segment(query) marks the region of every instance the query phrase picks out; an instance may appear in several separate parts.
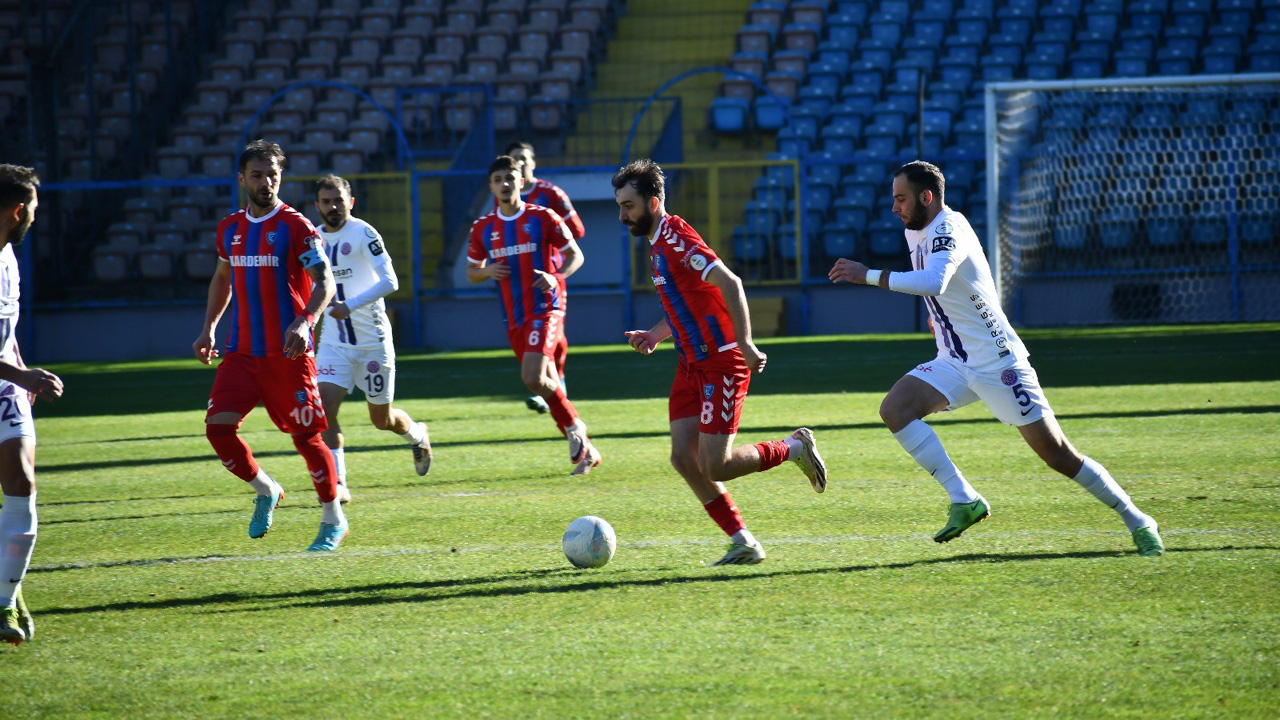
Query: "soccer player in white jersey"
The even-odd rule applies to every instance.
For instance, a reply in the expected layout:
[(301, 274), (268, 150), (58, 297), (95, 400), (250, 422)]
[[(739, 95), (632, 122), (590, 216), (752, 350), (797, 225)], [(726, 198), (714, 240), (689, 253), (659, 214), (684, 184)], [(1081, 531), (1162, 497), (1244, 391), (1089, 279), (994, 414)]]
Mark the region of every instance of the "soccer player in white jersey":
[(990, 515), (990, 505), (971, 486), (949, 458), (936, 433), (921, 419), (932, 413), (955, 409), (981, 399), (1002, 422), (1017, 427), (1028, 444), (1050, 468), (1070, 478), (1120, 515), (1142, 556), (1158, 556), (1165, 550), (1155, 520), (1141, 511), (1101, 464), (1079, 453), (1063, 434), (1041, 388), (1023, 343), (1005, 318), (982, 246), (965, 216), (944, 205), (945, 179), (939, 167), (917, 160), (898, 168), (893, 179), (893, 212), (902, 219), (913, 269), (909, 272), (876, 271), (857, 261), (839, 258), (829, 273), (831, 281), (865, 284), (925, 297), (938, 349), (938, 357), (911, 370), (894, 385), (880, 406), (880, 416), (905, 450), (948, 491), (951, 502), (948, 524), (933, 537), (939, 543), (949, 542)]
[(357, 385), (366, 397), (370, 419), (375, 428), (396, 433), (412, 448), (417, 475), (427, 475), (433, 458), (426, 423), (415, 422), (404, 410), (392, 407), (395, 387), (395, 357), (392, 334), (383, 298), (398, 288), (398, 279), (381, 237), (370, 224), (350, 214), (355, 202), (347, 179), (330, 174), (317, 183), (315, 205), (325, 223), (320, 227), (336, 283), (336, 294), (325, 321), (316, 360), (322, 404), (330, 422), (322, 437), (334, 455), (338, 476), (338, 497), (343, 503), (350, 502), (344, 453), (344, 437), (338, 422), (338, 413), (344, 397)]
[(37, 535), (36, 493), (34, 468), (36, 439), (31, 404), (36, 397), (52, 400), (62, 396), (63, 386), (59, 377), (42, 369), (26, 367), (17, 347), (15, 333), (19, 311), (19, 270), (14, 248), (21, 244), (35, 217), (39, 180), (34, 169), (0, 163), (0, 488), (3, 492), (3, 506), (0, 510), (0, 639), (15, 646), (34, 637), (34, 625), (22, 595), (21, 585), (31, 559)]

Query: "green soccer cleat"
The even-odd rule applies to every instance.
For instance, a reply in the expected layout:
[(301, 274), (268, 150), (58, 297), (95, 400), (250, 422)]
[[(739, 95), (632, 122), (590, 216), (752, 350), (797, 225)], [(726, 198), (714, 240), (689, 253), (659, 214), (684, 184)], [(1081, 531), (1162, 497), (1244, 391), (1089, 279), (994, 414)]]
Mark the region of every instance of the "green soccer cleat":
[(745, 543), (731, 543), (728, 547), (728, 552), (719, 560), (715, 562), (713, 566), (747, 564), (760, 564), (765, 558), (765, 552), (759, 542)]
[(19, 585), (15, 593), (16, 608), (18, 612), (19, 622), (19, 626), (23, 631), (28, 641), (34, 639), (34, 622), (31, 614), (25, 603), (21, 585)]
[(15, 646), (19, 645), (26, 640), (26, 636), (20, 625), (18, 610), (15, 608), (7, 607), (0, 609), (0, 640)]
[(1157, 557), (1163, 555), (1165, 548), (1156, 526), (1139, 528), (1133, 531), (1132, 536), (1140, 556), (1147, 557)]
[(264, 537), (272, 526), (274, 509), (276, 509), (284, 496), (283, 489), (277, 484), (276, 488), (272, 495), (267, 496), (257, 495), (254, 500), (255, 506), (248, 531), (250, 537), (256, 539)]
[(935, 543), (946, 543), (961, 536), (963, 532), (972, 526), (985, 520), (990, 516), (990, 508), (984, 499), (980, 497), (970, 503), (951, 503), (947, 525), (934, 536)]
[(337, 549), (348, 533), (348, 525), (345, 521), (340, 527), (322, 521), (318, 535), (313, 542), (306, 550), (311, 551), (332, 551)]

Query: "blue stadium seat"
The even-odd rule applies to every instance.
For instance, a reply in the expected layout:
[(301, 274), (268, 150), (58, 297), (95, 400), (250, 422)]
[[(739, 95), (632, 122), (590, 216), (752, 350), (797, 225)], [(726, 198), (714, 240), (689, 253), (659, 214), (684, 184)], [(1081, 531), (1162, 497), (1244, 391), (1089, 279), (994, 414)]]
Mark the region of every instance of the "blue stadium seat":
[(846, 200), (854, 207), (858, 207), (869, 210), (874, 207), (878, 193), (877, 189), (880, 185), (861, 182), (854, 176), (847, 176), (844, 181), (844, 189), (841, 199)]
[(790, 196), (790, 190), (778, 178), (765, 175), (756, 180), (753, 186), (753, 194), (755, 201), (762, 206), (780, 209), (781, 213), (785, 215), (785, 209)]
[[(793, 223), (785, 223), (779, 226), (772, 239), (772, 245), (778, 249), (779, 256), (782, 260), (789, 261), (795, 260), (798, 256), (796, 241), (796, 225)], [(800, 239), (803, 244), (804, 240), (802, 236)]]
[(1026, 64), (1026, 74), (1028, 79), (1035, 80), (1054, 80), (1059, 78), (1061, 65), (1046, 58), (1030, 58)]
[(977, 59), (975, 56), (973, 63), (958, 64), (949, 64), (946, 58), (940, 63), (940, 74), (943, 81), (956, 84), (967, 87), (973, 82), (974, 74), (974, 69)]
[(1227, 240), (1229, 218), (1234, 212), (1230, 204), (1225, 201), (1212, 201), (1201, 204), (1199, 208), (1192, 213), (1190, 232), (1192, 243), (1197, 246), (1206, 248), (1225, 247)]
[(902, 24), (906, 23), (910, 15), (910, 9), (911, 3), (907, 0), (882, 0), (879, 12), (874, 15), (872, 19), (877, 19), (894, 20)]
[(780, 28), (788, 6), (785, 2), (767, 1), (758, 1), (751, 4), (748, 9), (747, 23), (755, 25), (765, 25)]
[(1254, 246), (1263, 246), (1275, 243), (1280, 237), (1276, 230), (1276, 215), (1261, 213), (1242, 213), (1238, 221), (1238, 236), (1242, 244)]
[(896, 22), (875, 22), (870, 25), (869, 29), (868, 40), (888, 48), (896, 48), (901, 43), (903, 32), (903, 26)]
[(843, 196), (833, 202), (834, 222), (847, 226), (860, 233), (866, 228), (870, 214), (870, 209), (859, 204), (854, 200)]
[(902, 42), (903, 48), (920, 48), (924, 47), (937, 48), (942, 46), (947, 40), (946, 34), (947, 26), (943, 20), (916, 20), (912, 25), (909, 32)]
[(779, 71), (766, 73), (764, 81), (767, 88), (775, 95), (791, 100), (796, 99), (804, 79), (803, 75), (795, 72)]
[(880, 259), (901, 257), (907, 253), (900, 221), (897, 229), (886, 227), (872, 227), (868, 232), (868, 252), (874, 258)]
[(822, 36), (822, 26), (814, 23), (789, 23), (782, 28), (780, 41), (783, 48), (789, 50), (800, 50), (810, 53), (816, 52), (819, 41)]
[(808, 172), (807, 177), (810, 181), (828, 184), (835, 186), (840, 182), (842, 171), (840, 163), (843, 159), (833, 154), (824, 153), (812, 159), (808, 166)]
[(921, 20), (928, 20), (948, 21), (954, 16), (954, 5), (952, 0), (924, 0), (912, 18), (918, 25)]
[(807, 23), (820, 25), (825, 22), (830, 3), (826, 0), (793, 0), (789, 5), (793, 21), (799, 23)]
[(797, 98), (792, 110), (793, 114), (801, 110), (821, 115), (825, 114), (831, 105), (833, 93), (826, 92), (823, 88), (807, 85), (801, 87)]
[(809, 67), (806, 86), (820, 89), (830, 96), (836, 96), (844, 80), (845, 72), (835, 64), (819, 62)]
[(718, 132), (733, 133), (740, 133), (746, 131), (750, 112), (750, 101), (743, 98), (732, 98), (722, 97), (713, 100), (710, 109), (712, 127)]
[(754, 100), (752, 106), (755, 124), (758, 129), (771, 131), (780, 129), (786, 125), (790, 111), (790, 106), (782, 99), (762, 95)]
[(860, 135), (865, 125), (864, 111), (845, 104), (840, 104), (832, 108), (827, 115), (827, 125), (845, 127)]
[(748, 24), (741, 27), (738, 31), (737, 35), (738, 51), (743, 52), (754, 52), (771, 53), (776, 36), (776, 29), (767, 25), (754, 25)]
[[(769, 178), (771, 184), (776, 184), (786, 189), (790, 193), (795, 184), (795, 172), (790, 165), (770, 165), (765, 168), (766, 177)], [(766, 155), (766, 160), (772, 161), (787, 160), (796, 160), (800, 154), (791, 154), (783, 152), (775, 152)]]
[(823, 129), (821, 134), (822, 142), (822, 149), (826, 152), (838, 155), (850, 155), (854, 154), (859, 138), (858, 132), (849, 125), (840, 125), (838, 126), (828, 126)]
[(779, 151), (789, 155), (798, 156), (804, 155), (810, 152), (813, 146), (813, 140), (811, 135), (803, 133), (797, 130), (793, 123), (778, 131), (777, 142)]
[(855, 15), (847, 12), (838, 12), (827, 19), (827, 40), (834, 45), (846, 47), (855, 47), (860, 39), (860, 30), (863, 20), (857, 19)]
[(765, 259), (768, 254), (768, 244), (769, 236), (762, 235), (752, 232), (748, 227), (740, 226), (733, 229), (732, 244), (735, 262), (744, 263), (756, 263)]
[(759, 201), (749, 201), (744, 204), (744, 225), (750, 231), (757, 234), (768, 235), (772, 234), (781, 223), (782, 215), (785, 210), (785, 203), (775, 206)]
[(1122, 77), (1145, 77), (1149, 75), (1149, 60), (1145, 57), (1122, 57), (1117, 55), (1115, 63), (1115, 75)]
[(733, 69), (754, 76), (759, 80), (763, 77), (769, 66), (769, 57), (767, 53), (755, 51), (756, 52), (740, 52), (734, 53), (730, 60), (729, 66)]
[(803, 105), (792, 110), (789, 124), (798, 135), (807, 137), (816, 142), (826, 112), (808, 108)]
[(1065, 251), (1075, 251), (1083, 249), (1087, 245), (1088, 235), (1087, 228), (1081, 224), (1069, 221), (1060, 217), (1056, 221), (1053, 230), (1054, 245), (1057, 249)]
[(1211, 74), (1231, 74), (1236, 72), (1239, 56), (1238, 52), (1225, 48), (1208, 48), (1202, 55), (1203, 66), (1204, 72)]
[(857, 256), (857, 238), (859, 234), (855, 229), (849, 226), (835, 223), (828, 223), (821, 229), (820, 236), (823, 255), (829, 260), (843, 257), (852, 259)]
[(1168, 248), (1177, 246), (1182, 242), (1183, 221), (1174, 208), (1169, 206), (1158, 207), (1153, 212), (1154, 214), (1146, 220), (1145, 227), (1146, 240), (1148, 245), (1155, 248)]

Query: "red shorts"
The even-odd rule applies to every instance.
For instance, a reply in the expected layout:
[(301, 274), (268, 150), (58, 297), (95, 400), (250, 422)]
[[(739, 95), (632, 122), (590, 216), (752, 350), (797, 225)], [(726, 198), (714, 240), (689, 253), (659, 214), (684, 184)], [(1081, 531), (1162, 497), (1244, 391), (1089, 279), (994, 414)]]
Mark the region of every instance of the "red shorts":
[(695, 416), (699, 417), (699, 431), (704, 434), (733, 434), (737, 432), (743, 401), (747, 394), (751, 379), (751, 373), (740, 350), (736, 347), (691, 364), (680, 358), (670, 395), (669, 404), (669, 417), (671, 421)]
[(281, 431), (291, 434), (318, 432), (328, 428), (316, 383), (317, 374), (313, 359), (305, 355), (293, 360), (282, 356), (270, 357), (257, 357), (233, 352), (225, 355), (218, 367), (209, 400), (206, 419), (220, 413), (232, 412), (243, 418), (260, 402), (264, 405), (270, 418)]
[(563, 341), (563, 330), (564, 316), (560, 313), (549, 313), (531, 318), (518, 328), (508, 331), (509, 340), (516, 357), (522, 359), (526, 353), (538, 353), (555, 359), (558, 346), (563, 342), (567, 350), (567, 341)]

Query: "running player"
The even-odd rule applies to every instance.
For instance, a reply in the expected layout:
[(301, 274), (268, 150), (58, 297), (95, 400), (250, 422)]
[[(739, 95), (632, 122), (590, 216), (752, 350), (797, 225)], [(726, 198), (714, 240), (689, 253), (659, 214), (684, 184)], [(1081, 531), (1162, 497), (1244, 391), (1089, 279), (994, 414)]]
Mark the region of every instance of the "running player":
[(20, 289), (19, 269), (14, 248), (20, 245), (34, 220), (38, 203), (37, 190), (39, 179), (33, 169), (0, 163), (0, 422), (0, 488), (3, 492), (3, 506), (0, 510), (0, 639), (15, 646), (34, 637), (34, 623), (23, 597), (22, 584), (32, 556), (37, 536), (35, 461), (36, 436), (31, 405), (36, 397), (52, 401), (62, 395), (63, 385), (59, 377), (40, 368), (27, 368), (17, 347), (15, 331), (18, 320)]
[(816, 493), (826, 489), (826, 470), (811, 429), (801, 428), (782, 440), (732, 447), (753, 372), (764, 372), (767, 356), (753, 344), (750, 318), (741, 282), (688, 223), (665, 209), (665, 176), (658, 165), (645, 158), (621, 168), (612, 179), (621, 221), (635, 237), (646, 237), (650, 245), (652, 277), (664, 311), (664, 319), (651, 329), (625, 332), (632, 348), (648, 356), (663, 339), (673, 338), (680, 357), (669, 399), (669, 416), (672, 444), (671, 461), (710, 516), (730, 538), (729, 552), (714, 565), (759, 563), (766, 557), (763, 547), (750, 532), (722, 483), (749, 474), (768, 470), (792, 459), (806, 475)]
[[(508, 156), (498, 156), (489, 167), (489, 188), (498, 201), (498, 208), (479, 218), (472, 226), (469, 240), (467, 278), (472, 284), (494, 279), (499, 287), (500, 303), (511, 346), (521, 363), (521, 377), (526, 386), (547, 402), (551, 415), (568, 440), (571, 462), (576, 463), (572, 474), (584, 475), (600, 464), (602, 456), (588, 439), (587, 430), (561, 385), (553, 358), (560, 340), (566, 309), (563, 281), (583, 265), (583, 255), (561, 218), (550, 209), (525, 203), (520, 196), (522, 181), (519, 162)], [(553, 250), (563, 254), (563, 264), (557, 268), (553, 260)]]
[[(523, 181), (522, 200), (528, 204), (538, 205), (550, 209), (560, 216), (575, 241), (581, 241), (585, 234), (585, 228), (567, 193), (551, 182), (533, 177), (537, 166), (534, 148), (529, 142), (512, 142), (507, 148), (505, 154), (520, 162)], [(562, 325), (553, 359), (561, 386), (565, 385), (565, 372), (564, 365), (567, 358), (568, 340)], [(526, 407), (540, 413), (549, 411), (546, 403), (538, 394), (526, 398)], [(562, 262), (559, 251), (553, 251), (553, 260), (557, 268)], [(562, 281), (561, 291), (567, 299), (567, 289)], [(498, 203), (495, 198), (495, 210)]]
[(395, 353), (389, 320), (385, 310), (384, 296), (397, 290), (399, 282), (381, 237), (370, 224), (350, 214), (355, 203), (348, 180), (330, 174), (317, 183), (315, 206), (323, 219), (321, 230), (336, 284), (335, 297), (325, 322), (316, 359), (320, 394), (329, 427), (321, 435), (333, 454), (338, 476), (338, 498), (343, 504), (350, 501), (344, 453), (344, 438), (337, 420), (343, 398), (358, 384), (366, 398), (370, 420), (377, 429), (396, 433), (412, 448), (415, 470), (420, 477), (429, 471), (432, 456), (426, 423), (414, 422), (404, 410), (392, 407), (395, 387)]
[(260, 401), (277, 428), (289, 434), (306, 463), (323, 508), (319, 532), (308, 551), (335, 551), (347, 534), (348, 524), (336, 495), (337, 474), (333, 457), (319, 434), (327, 427), (311, 353), (313, 325), (334, 294), (334, 283), (321, 237), (304, 215), (281, 202), (277, 196), (286, 159), (278, 144), (256, 139), (240, 153), (238, 182), (248, 193), (248, 205), (219, 222), (216, 238), (220, 262), (210, 284), (204, 325), (192, 348), (198, 360), (206, 364), (219, 355), (212, 340), (219, 320), (234, 300), (226, 353), (218, 367), (206, 414), (206, 435), (226, 469), (250, 484), (257, 493), (249, 531), (250, 538), (262, 538), (272, 526), (274, 510), (284, 496), (282, 487), (259, 468), (248, 446), (236, 432), (244, 418)]
[(931, 413), (956, 409), (981, 399), (1002, 422), (1018, 427), (1025, 441), (1050, 468), (1072, 479), (1121, 516), (1141, 556), (1159, 556), (1165, 550), (1154, 519), (1142, 512), (1100, 463), (1079, 453), (1068, 441), (1057, 422), (1030, 363), (1028, 351), (1004, 315), (982, 246), (964, 215), (944, 205), (945, 179), (939, 167), (918, 160), (899, 167), (893, 178), (893, 211), (903, 220), (913, 271), (896, 273), (868, 269), (866, 264), (839, 258), (828, 275), (832, 281), (865, 284), (924, 297), (932, 320), (938, 357), (911, 370), (894, 385), (880, 406), (880, 416), (905, 450), (946, 489), (951, 501), (948, 522), (934, 537), (936, 542), (947, 543), (990, 515), (990, 507), (952, 463), (935, 432), (922, 419)]

